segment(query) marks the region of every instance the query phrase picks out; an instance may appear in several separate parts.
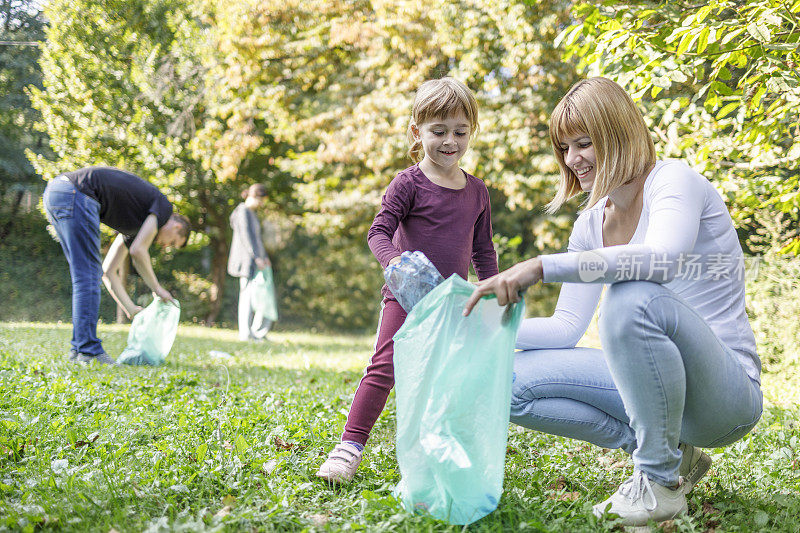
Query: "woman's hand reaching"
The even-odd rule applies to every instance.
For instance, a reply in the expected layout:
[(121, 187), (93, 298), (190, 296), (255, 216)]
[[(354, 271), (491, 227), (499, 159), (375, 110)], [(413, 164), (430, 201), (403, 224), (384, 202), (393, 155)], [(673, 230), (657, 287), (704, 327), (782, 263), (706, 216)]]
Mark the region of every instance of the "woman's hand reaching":
[(467, 317), (482, 296), (495, 294), (500, 307), (512, 303), (519, 302), (525, 290), (540, 281), (543, 275), (542, 263), (539, 258), (533, 258), (517, 264), (506, 270), (492, 277), (478, 282), (477, 287), (466, 303), (463, 314)]

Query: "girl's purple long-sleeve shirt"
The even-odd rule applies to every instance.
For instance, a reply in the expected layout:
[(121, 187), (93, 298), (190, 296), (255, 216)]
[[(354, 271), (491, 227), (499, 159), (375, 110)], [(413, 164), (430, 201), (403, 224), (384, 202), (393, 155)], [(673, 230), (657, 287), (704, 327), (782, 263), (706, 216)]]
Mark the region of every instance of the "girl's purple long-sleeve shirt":
[[(498, 273), (497, 257), (492, 242), (491, 212), (488, 189), (481, 180), (465, 172), (466, 186), (462, 189), (452, 189), (440, 186), (430, 181), (420, 169), (417, 164), (398, 173), (388, 187), (383, 197), (381, 207), (368, 232), (368, 243), (371, 251), (385, 269), (390, 260), (405, 251), (421, 250), (445, 278), (455, 273), (466, 279), (471, 261), (479, 279), (485, 279)], [(384, 296), (394, 298), (385, 284), (381, 292)]]

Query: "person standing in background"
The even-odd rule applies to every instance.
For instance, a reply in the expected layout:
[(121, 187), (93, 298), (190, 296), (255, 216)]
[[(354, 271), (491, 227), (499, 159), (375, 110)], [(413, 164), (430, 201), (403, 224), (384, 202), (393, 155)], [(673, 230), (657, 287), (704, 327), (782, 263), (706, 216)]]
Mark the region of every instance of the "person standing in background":
[(239, 338), (243, 341), (250, 340), (263, 341), (273, 323), (252, 308), (248, 287), (258, 271), (271, 265), (262, 241), (260, 221), (256, 212), (264, 203), (267, 193), (266, 185), (260, 184), (253, 184), (242, 192), (243, 201), (235, 208), (230, 217), (233, 232), (227, 270), (229, 274), (240, 279), (240, 290), (238, 308), (238, 320)]

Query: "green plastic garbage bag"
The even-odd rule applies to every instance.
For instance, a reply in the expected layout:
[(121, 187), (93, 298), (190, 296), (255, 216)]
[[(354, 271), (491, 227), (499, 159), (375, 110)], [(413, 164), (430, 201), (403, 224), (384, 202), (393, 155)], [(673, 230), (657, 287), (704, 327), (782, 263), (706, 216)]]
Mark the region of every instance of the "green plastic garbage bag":
[(509, 419), (515, 341), (524, 306), (521, 302), (508, 309), (499, 306), (494, 297), (481, 299), (467, 318), (462, 315), (464, 306), (475, 286), (454, 274), (420, 300), (408, 315), (404, 324), (393, 338), (397, 416), (397, 457), (402, 479), (394, 492), (407, 510), (429, 512), (433, 517), (459, 525), (471, 523), (494, 511), (501, 496)]
[(173, 344), (176, 336), (180, 315), (180, 306), (178, 302), (173, 303), (165, 302), (156, 297), (153, 302), (140, 312), (134, 316), (127, 340), (127, 346), (116, 362), (120, 364), (157, 366), (163, 363)]
[(264, 318), (273, 322), (278, 319), (277, 305), (272, 268), (268, 266), (257, 272), (254, 278), (249, 284), (248, 289), (250, 293), (251, 305), (255, 312), (260, 313)]

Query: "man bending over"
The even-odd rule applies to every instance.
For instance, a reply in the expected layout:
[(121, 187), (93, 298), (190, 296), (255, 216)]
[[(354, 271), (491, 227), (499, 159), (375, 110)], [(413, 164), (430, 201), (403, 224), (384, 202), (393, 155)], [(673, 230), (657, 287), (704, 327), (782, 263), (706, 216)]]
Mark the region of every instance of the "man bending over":
[[(113, 364), (114, 360), (107, 355), (96, 332), (99, 312), (101, 277), (109, 292), (130, 318), (142, 310), (126, 292), (119, 270), (125, 258), (130, 254), (133, 265), (155, 296), (167, 301), (173, 301), (171, 294), (161, 286), (153, 270), (149, 250), (153, 241), (163, 247), (184, 247), (189, 235), (189, 220), (173, 212), (173, 206), (155, 186), (131, 173), (111, 167), (89, 167), (57, 176), (48, 183), (43, 198), (48, 219), (54, 227), (68, 261), (72, 283), (72, 311), (73, 333), (69, 355), (71, 362)], [(119, 232), (102, 263), (100, 257), (100, 222)]]

